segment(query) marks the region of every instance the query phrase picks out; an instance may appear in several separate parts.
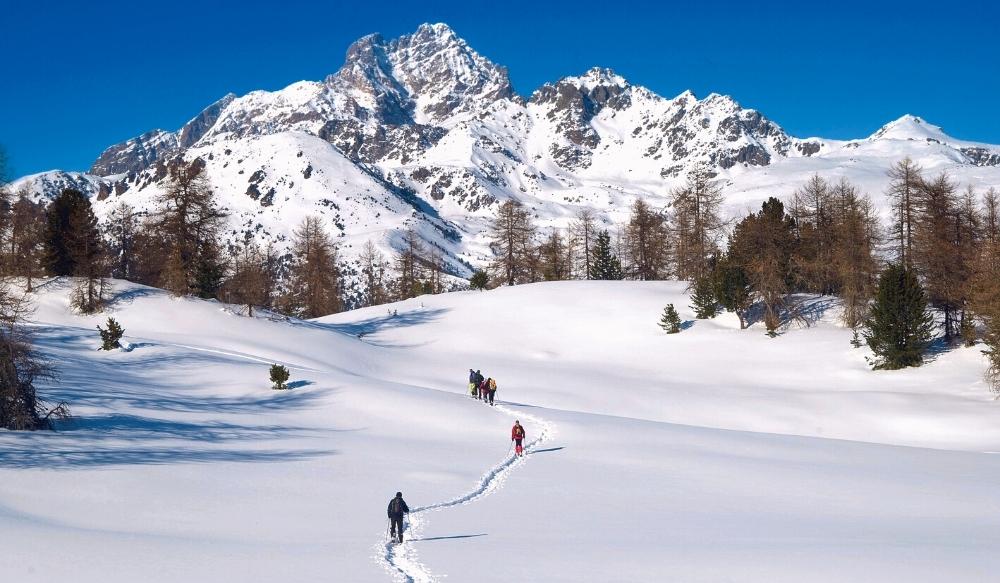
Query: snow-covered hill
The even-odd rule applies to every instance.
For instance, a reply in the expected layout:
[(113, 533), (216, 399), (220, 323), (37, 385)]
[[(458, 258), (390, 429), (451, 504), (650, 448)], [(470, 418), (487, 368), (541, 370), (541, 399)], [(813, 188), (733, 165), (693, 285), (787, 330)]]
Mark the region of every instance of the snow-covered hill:
[(26, 177), (15, 184), (47, 197), (71, 183), (95, 195), (101, 212), (122, 198), (144, 210), (163, 185), (166, 159), (201, 159), (231, 216), (232, 239), (249, 232), (260, 239), (282, 242), (296, 225), (287, 219), (315, 212), (326, 216), (333, 232), (344, 237), (344, 256), (354, 256), (363, 240), (371, 239), (388, 252), (404, 226), (415, 226), (427, 242), (442, 248), (457, 276), (490, 258), (484, 235), (488, 218), (498, 203), (514, 197), (532, 208), (543, 226), (563, 226), (580, 207), (591, 207), (611, 226), (622, 221), (633, 198), (644, 197), (657, 207), (666, 206), (666, 196), (695, 166), (705, 166), (723, 182), (733, 216), (771, 195), (786, 197), (814, 172), (856, 180), (878, 200), (885, 188), (887, 167), (907, 155), (931, 171), (946, 171), (979, 188), (1000, 185), (1000, 147), (956, 140), (919, 118), (906, 115), (865, 139), (842, 141), (789, 136), (777, 123), (727, 96), (712, 94), (700, 100), (689, 90), (673, 98), (662, 97), (602, 67), (544, 85), (525, 99), (515, 93), (505, 69), (479, 54), (445, 24), (425, 24), (412, 34), (390, 40), (374, 33), (351, 44), (341, 70), (322, 81), (302, 81), (277, 91), (224, 96), (176, 131), (154, 130), (106, 149), (87, 173), (54, 172)]
[[(307, 322), (250, 319), (232, 314), (217, 302), (173, 298), (158, 290), (118, 281), (110, 313), (123, 323), (131, 352), (100, 352), (95, 326), (103, 317), (74, 316), (68, 309), (69, 282), (54, 280), (39, 287), (35, 320), (38, 348), (56, 363), (60, 377), (41, 386), (42, 396), (69, 401), (77, 418), (56, 432), (0, 433), (0, 574), (21, 582), (332, 581), (702, 581), (781, 582), (993, 581), (999, 569), (1000, 515), (995, 485), (1000, 479), (1000, 438), (994, 402), (980, 378), (985, 361), (976, 347), (941, 352), (920, 369), (872, 372), (835, 320), (837, 307), (821, 297), (812, 303), (813, 324), (769, 339), (758, 326), (742, 332), (733, 316), (695, 322), (678, 336), (665, 336), (655, 323), (667, 301), (691, 319), (681, 282), (560, 282), (430, 296)], [(399, 489), (413, 509), (408, 543), (386, 546), (385, 504)], [(492, 409), (464, 395), (470, 366), (498, 379), (501, 408)], [(515, 416), (525, 424), (531, 446), (522, 461), (509, 457), (509, 431)], [(272, 392), (266, 374), (273, 361), (291, 368), (292, 390)]]

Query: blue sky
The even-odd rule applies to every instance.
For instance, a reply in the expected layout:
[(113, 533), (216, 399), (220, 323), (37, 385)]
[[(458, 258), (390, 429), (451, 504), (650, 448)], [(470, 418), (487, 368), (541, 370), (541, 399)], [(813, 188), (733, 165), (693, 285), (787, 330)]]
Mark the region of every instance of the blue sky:
[(163, 3), (133, 1), (54, 2), (8, 2), (3, 11), (4, 33), (0, 35), (0, 144), (7, 150), (14, 176), (50, 169), (85, 170), (105, 147), (153, 128), (175, 129), (226, 92), (241, 94), (257, 89), (277, 89), (300, 79), (318, 80), (340, 68), (348, 44), (366, 33), (380, 32), (389, 38), (410, 32), (423, 22), (446, 22), (484, 56), (509, 68), (516, 91), (527, 95), (544, 82), (579, 73), (595, 65), (610, 67), (631, 81), (669, 97), (691, 88), (699, 97), (714, 92), (730, 94), (745, 106), (758, 109), (796, 136), (863, 137), (906, 112), (922, 116), (956, 137), (1000, 144), (1000, 10), (987, 1), (936, 3), (908, 2), (703, 2), (472, 2), (255, 2), (175, 1)]

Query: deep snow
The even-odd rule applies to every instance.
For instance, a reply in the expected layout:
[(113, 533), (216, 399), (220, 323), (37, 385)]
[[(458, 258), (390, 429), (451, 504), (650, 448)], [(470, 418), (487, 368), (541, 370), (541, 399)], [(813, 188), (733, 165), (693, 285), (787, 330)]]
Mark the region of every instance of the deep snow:
[[(1000, 507), (995, 492), (1000, 466), (1000, 434), (993, 421), (997, 405), (980, 379), (984, 363), (977, 347), (941, 351), (922, 369), (872, 372), (836, 321), (836, 305), (814, 299), (813, 324), (770, 339), (757, 327), (741, 332), (733, 316), (695, 323), (677, 336), (665, 336), (655, 323), (668, 301), (690, 320), (682, 284), (671, 282), (567, 282), (431, 296), (306, 322), (243, 318), (214, 302), (171, 298), (161, 291), (118, 281), (111, 313), (123, 323), (132, 351), (100, 352), (95, 325), (105, 318), (72, 315), (66, 298), (69, 282), (53, 280), (40, 289), (35, 324), (39, 347), (56, 365), (62, 376), (42, 387), (44, 396), (69, 401), (77, 418), (54, 433), (0, 433), (0, 574), (23, 581), (274, 581), (389, 581), (393, 579), (472, 581), (993, 581), (999, 568)], [(435, 507), (411, 516), (413, 541), (387, 551), (385, 504), (400, 489), (413, 509)], [(464, 395), (469, 366), (498, 379), (500, 408), (489, 408)], [(529, 441), (544, 436), (521, 461), (507, 456), (513, 416), (525, 421)], [(293, 390), (270, 391), (266, 370), (273, 361), (291, 367)]]

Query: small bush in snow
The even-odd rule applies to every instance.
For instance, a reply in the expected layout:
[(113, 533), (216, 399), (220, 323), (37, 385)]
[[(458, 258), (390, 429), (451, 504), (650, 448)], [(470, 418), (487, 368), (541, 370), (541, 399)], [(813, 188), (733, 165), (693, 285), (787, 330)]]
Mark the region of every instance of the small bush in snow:
[(101, 350), (105, 350), (109, 351), (121, 347), (120, 341), (124, 334), (124, 330), (114, 318), (109, 317), (107, 323), (107, 330), (100, 326), (96, 327), (99, 331), (102, 341), (102, 345)]
[(270, 379), (273, 384), (273, 389), (278, 390), (282, 390), (287, 388), (285, 383), (289, 380), (290, 374), (288, 370), (285, 366), (277, 364), (273, 364), (270, 369)]
[(677, 333), (680, 332), (680, 321), (679, 316), (674, 307), (673, 304), (668, 304), (664, 310), (663, 314), (659, 323), (659, 326), (665, 330), (669, 334)]

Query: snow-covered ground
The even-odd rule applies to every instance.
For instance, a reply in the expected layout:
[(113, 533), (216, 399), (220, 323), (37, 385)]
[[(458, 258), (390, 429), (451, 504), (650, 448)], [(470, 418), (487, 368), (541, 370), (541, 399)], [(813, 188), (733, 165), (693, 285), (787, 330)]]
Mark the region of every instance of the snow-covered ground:
[[(4, 580), (47, 581), (406, 581), (993, 581), (1000, 570), (1000, 497), (1000, 440), (995, 403), (981, 380), (984, 361), (977, 347), (943, 351), (921, 369), (873, 372), (836, 322), (836, 307), (822, 298), (813, 302), (814, 325), (768, 339), (758, 327), (740, 332), (734, 316), (694, 322), (679, 335), (665, 336), (655, 323), (668, 301), (690, 320), (682, 284), (670, 282), (562, 282), (426, 297), (307, 322), (283, 322), (234, 316), (217, 303), (171, 298), (160, 291), (118, 281), (111, 313), (123, 323), (132, 351), (99, 352), (95, 325), (105, 318), (72, 315), (66, 297), (68, 282), (48, 282), (37, 294), (37, 346), (54, 361), (61, 378), (42, 386), (44, 396), (69, 402), (77, 418), (56, 432), (0, 433), (0, 567)], [(385, 545), (385, 506), (398, 489), (413, 509), (411, 540), (398, 548)], [(489, 408), (464, 396), (469, 366), (498, 379), (500, 407)], [(531, 447), (519, 461), (509, 455), (509, 430), (515, 416), (525, 424)], [(273, 361), (290, 366), (292, 390), (270, 391), (266, 370)]]

